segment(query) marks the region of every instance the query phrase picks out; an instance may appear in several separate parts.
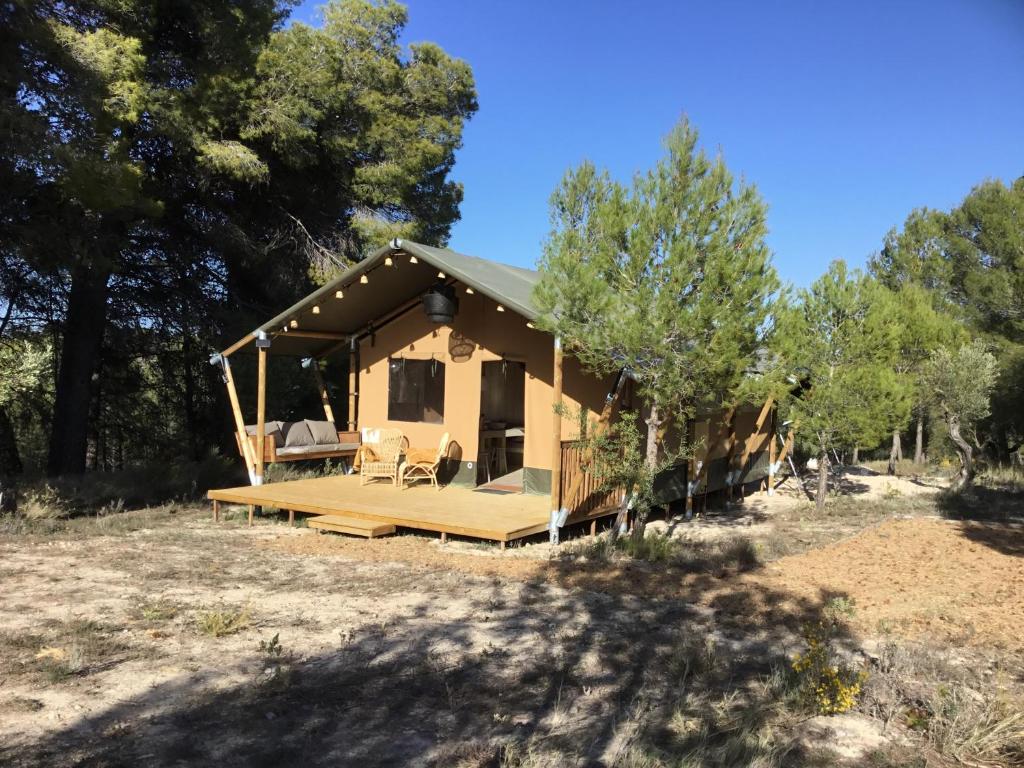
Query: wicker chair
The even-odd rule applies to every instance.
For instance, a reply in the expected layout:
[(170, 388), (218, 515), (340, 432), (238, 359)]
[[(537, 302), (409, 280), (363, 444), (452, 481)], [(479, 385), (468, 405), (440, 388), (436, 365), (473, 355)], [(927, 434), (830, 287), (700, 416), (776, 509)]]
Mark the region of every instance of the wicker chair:
[(390, 478), (394, 485), (398, 485), (398, 465), (402, 450), (403, 436), (401, 431), (396, 429), (380, 430), (378, 443), (373, 443), (363, 446), (364, 451), (360, 465), (360, 484), (364, 485), (372, 478)]
[[(413, 482), (417, 480), (425, 479), (430, 480), (432, 486), (440, 490), (437, 479), (437, 472), (447, 453), (450, 436), (447, 432), (442, 436), (437, 452), (433, 456), (417, 457), (412, 450), (407, 459), (400, 465), (398, 473), (398, 483), (401, 488), (405, 489), (405, 481)], [(427, 453), (425, 450), (420, 453)]]

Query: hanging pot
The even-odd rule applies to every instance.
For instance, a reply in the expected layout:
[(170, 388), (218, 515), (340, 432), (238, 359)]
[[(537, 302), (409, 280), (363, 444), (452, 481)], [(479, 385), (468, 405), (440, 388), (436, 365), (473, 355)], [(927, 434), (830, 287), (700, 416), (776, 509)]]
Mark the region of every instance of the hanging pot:
[(432, 322), (440, 324), (450, 324), (458, 310), (458, 300), (455, 295), (455, 286), (441, 284), (430, 287), (422, 298), (423, 308), (428, 318)]

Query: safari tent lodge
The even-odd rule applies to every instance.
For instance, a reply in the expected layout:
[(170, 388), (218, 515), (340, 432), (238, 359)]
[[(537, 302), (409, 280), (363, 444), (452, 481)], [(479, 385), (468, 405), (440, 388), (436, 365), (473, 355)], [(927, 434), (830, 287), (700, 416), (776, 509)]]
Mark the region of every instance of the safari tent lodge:
[[(215, 356), (229, 393), (239, 452), (249, 471), (251, 486), (210, 491), (215, 508), (222, 502), (272, 507), (316, 515), (309, 525), (361, 535), (377, 535), (405, 527), (505, 542), (616, 513), (623, 500), (622, 490), (602, 490), (577, 443), (579, 421), (569, 415), (584, 410), (591, 424), (607, 423), (618, 410), (632, 408), (634, 393), (627, 371), (605, 379), (588, 374), (552, 335), (534, 326), (539, 314), (531, 299), (539, 273), (413, 242), (394, 240)], [(713, 493), (743, 493), (748, 486), (770, 482), (790, 446), (776, 444), (774, 407), (769, 402), (714, 414), (686, 425), (691, 441), (701, 447), (695, 460), (681, 463), (659, 479), (663, 502), (691, 507)], [(266, 372), (270, 357), (299, 356), (312, 369), (323, 403), (323, 419), (283, 422), (267, 419)], [(342, 459), (352, 475), (263, 484), (267, 463), (327, 457)], [(256, 353), (259, 380), (254, 418), (245, 419), (230, 366), (233, 355)], [(348, 360), (347, 403), (336, 411), (320, 370), (320, 360), (339, 353)], [(409, 488), (415, 479), (428, 481)]]

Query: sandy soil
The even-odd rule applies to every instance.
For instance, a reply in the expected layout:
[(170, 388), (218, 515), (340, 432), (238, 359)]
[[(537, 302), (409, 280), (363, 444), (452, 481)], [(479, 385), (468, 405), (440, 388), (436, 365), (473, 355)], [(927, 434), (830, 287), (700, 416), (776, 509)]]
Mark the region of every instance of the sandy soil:
[(849, 596), (856, 601), (856, 623), (866, 632), (889, 631), (909, 637), (932, 636), (945, 642), (989, 645), (1016, 650), (1024, 649), (1024, 529), (1020, 524), (962, 522), (933, 519), (892, 520), (839, 543), (772, 563), (755, 578), (795, 594), (812, 595), (825, 591)]
[[(1012, 523), (959, 523), (926, 516), (910, 500), (934, 492), (921, 485), (853, 476), (850, 482), (868, 485), (871, 503), (818, 518), (795, 492), (758, 496), (695, 521), (665, 520), (653, 526), (695, 542), (791, 540), (806, 549), (757, 567), (714, 555), (695, 562), (650, 563), (559, 555), (543, 544), (500, 552), (494, 547), (407, 535), (364, 542), (267, 521), (250, 530), (236, 519), (214, 526), (205, 510), (131, 513), (91, 529), (41, 536), (0, 535), (0, 765), (492, 765), (505, 745), (541, 745), (556, 765), (615, 765), (639, 734), (671, 727), (665, 696), (678, 689), (679, 650), (695, 642), (719, 647), (722, 680), (737, 690), (755, 690), (774, 663), (785, 665), (800, 645), (799, 631), (834, 594), (853, 598), (861, 640), (882, 632), (1020, 658), (1024, 643), (1024, 529)], [(844, 719), (806, 723), (807, 739), (819, 745), (833, 739), (855, 766), (860, 751), (884, 742), (873, 722), (852, 714)], [(214, 637), (202, 628), (211, 614), (244, 615), (236, 631)], [(709, 716), (716, 708), (701, 705), (689, 719)], [(890, 509), (916, 509), (913, 518), (894, 517)]]

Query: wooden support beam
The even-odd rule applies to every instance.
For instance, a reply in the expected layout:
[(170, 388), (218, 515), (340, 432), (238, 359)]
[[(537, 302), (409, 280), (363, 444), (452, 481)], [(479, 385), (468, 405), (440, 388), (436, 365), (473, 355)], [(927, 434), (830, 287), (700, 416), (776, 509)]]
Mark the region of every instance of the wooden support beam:
[(330, 401), (329, 394), (321, 371), (319, 361), (315, 359), (310, 359), (310, 365), (320, 396), (322, 405), (325, 415), (327, 421), (334, 423), (335, 419)]
[(732, 501), (733, 493), (735, 470), (734, 464), (735, 454), (735, 448), (737, 441), (736, 428), (736, 408), (730, 409), (730, 417), (728, 421), (728, 431), (726, 461), (727, 481), (726, 486), (726, 495), (728, 501)]
[(793, 446), (795, 432), (799, 425), (799, 422), (794, 422), (791, 427), (789, 432), (786, 436), (782, 451), (778, 457), (777, 462), (780, 463), (786, 460)]
[(290, 509), (288, 511), (288, 521), (290, 526), (294, 526), (295, 520), (295, 511)]
[[(690, 519), (693, 515), (693, 493), (696, 489), (695, 479), (698, 474), (694, 471), (695, 459), (692, 455), (686, 462), (686, 473), (684, 478), (686, 494), (685, 497), (685, 518)], [(692, 446), (694, 442), (696, 430), (696, 422), (688, 418), (686, 426), (686, 446)]]
[(777, 425), (777, 421), (773, 412), (771, 421), (771, 425), (769, 433), (769, 470), (766, 483), (766, 488), (768, 495), (774, 495), (774, 482), (775, 470), (777, 459), (776, 435)]
[(219, 512), (219, 507), (220, 501), (215, 499), (213, 502), (213, 518), (214, 522), (219, 522), (220, 517)]
[(242, 448), (243, 456), (246, 463), (246, 468), (251, 481), (255, 471), (255, 460), (250, 442), (247, 435), (230, 364), (227, 357), (222, 357), (221, 361), (227, 390), (236, 428)]
[(561, 507), (561, 471), (562, 416), (563, 378), (563, 353), (561, 340), (557, 335), (554, 339), (553, 362), (553, 383), (552, 406), (553, 413), (552, 430), (552, 462), (551, 485), (551, 506), (553, 514), (558, 512)]
[[(770, 416), (775, 402), (773, 396), (769, 396), (762, 407), (756, 420), (751, 437), (759, 433)], [(745, 467), (750, 455), (753, 446), (752, 441), (748, 439), (740, 456), (739, 461), (739, 466), (741, 470)], [(770, 444), (774, 442), (773, 430), (769, 430), (769, 435), (768, 440)], [(763, 451), (764, 441), (759, 445)]]
[(285, 336), (285, 337), (317, 340), (344, 341), (348, 338), (348, 334), (338, 332), (324, 331), (318, 331), (295, 329), (291, 329), (286, 333), (280, 330), (272, 334), (274, 338)]
[(253, 528), (254, 522), (254, 517), (255, 505), (249, 503), (248, 508), (248, 526)]
[(233, 344), (223, 351), (220, 354), (225, 358), (254, 341), (256, 337), (256, 331), (247, 335)]
[(358, 340), (353, 337), (350, 341), (349, 359), (348, 398), (348, 427), (349, 431), (356, 431), (358, 427), (358, 387), (359, 383), (358, 368)]
[(266, 400), (266, 373), (269, 344), (258, 347), (257, 413), (256, 434), (255, 481), (253, 485), (261, 485), (263, 480), (265, 455), (265, 422)]

